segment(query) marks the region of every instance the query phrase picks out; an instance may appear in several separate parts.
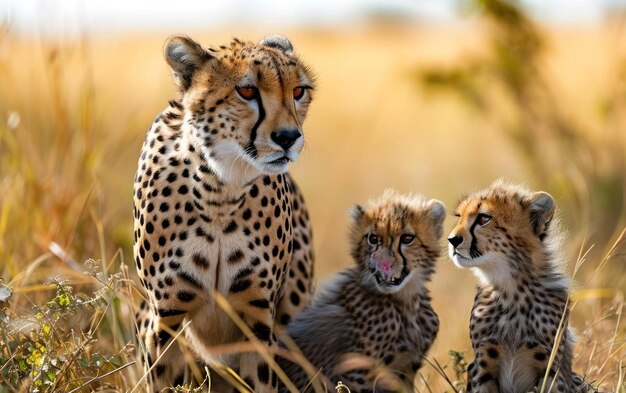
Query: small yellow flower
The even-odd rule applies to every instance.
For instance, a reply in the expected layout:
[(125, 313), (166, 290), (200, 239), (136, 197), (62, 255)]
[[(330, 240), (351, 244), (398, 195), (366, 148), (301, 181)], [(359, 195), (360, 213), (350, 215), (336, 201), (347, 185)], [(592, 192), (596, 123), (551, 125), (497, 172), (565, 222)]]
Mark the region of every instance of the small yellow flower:
[(38, 349), (34, 349), (28, 357), (27, 360), (28, 364), (39, 366), (41, 366), (42, 365), (44, 361), (44, 357), (42, 351)]
[(70, 304), (71, 300), (70, 296), (66, 293), (62, 293), (58, 295), (57, 294), (56, 301), (60, 306), (67, 306)]

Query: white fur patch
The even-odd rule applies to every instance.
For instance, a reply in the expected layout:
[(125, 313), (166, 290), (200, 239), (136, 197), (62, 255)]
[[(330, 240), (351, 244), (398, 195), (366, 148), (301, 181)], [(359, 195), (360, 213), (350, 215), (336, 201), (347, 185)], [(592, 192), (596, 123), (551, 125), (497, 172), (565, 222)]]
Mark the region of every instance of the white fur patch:
[(500, 391), (505, 392), (527, 392), (531, 391), (535, 383), (536, 371), (532, 366), (532, 359), (527, 356), (520, 356), (516, 357), (507, 351), (501, 352), (502, 360), (499, 378)]
[(506, 259), (502, 258), (497, 258), (489, 253), (477, 258), (479, 263), (476, 263), (472, 271), (480, 281), (483, 284), (495, 285), (501, 288), (506, 288), (512, 279), (512, 271)]
[(467, 258), (455, 251), (454, 247), (450, 243), (449, 248), (449, 253), (450, 257), (456, 266), (462, 268), (470, 268), (481, 284), (488, 285), (496, 285), (502, 288), (506, 287), (512, 276), (512, 272), (506, 258), (495, 253), (489, 252), (482, 255), (476, 258)]
[(257, 177), (262, 173), (249, 156), (245, 154), (242, 148), (237, 142), (228, 140), (218, 142), (211, 149), (202, 146), (201, 150), (204, 155), (209, 166), (217, 175), (220, 180), (227, 184), (238, 186), (242, 186), (253, 179)]

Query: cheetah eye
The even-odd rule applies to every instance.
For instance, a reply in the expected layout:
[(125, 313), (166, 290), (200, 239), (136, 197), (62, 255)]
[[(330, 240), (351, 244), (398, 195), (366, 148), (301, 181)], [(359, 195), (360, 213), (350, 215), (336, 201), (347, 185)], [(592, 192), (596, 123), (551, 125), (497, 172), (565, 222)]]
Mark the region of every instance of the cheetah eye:
[(379, 240), (378, 236), (374, 234), (370, 233), (367, 237), (368, 243), (371, 245), (377, 245)]
[(304, 87), (300, 86), (293, 88), (293, 97), (296, 101), (301, 99), (303, 97), (306, 90)]
[(480, 215), (479, 213), (477, 220), (479, 225), (483, 226), (487, 224), (491, 219), (492, 218), (491, 216), (487, 214), (481, 213)]
[(411, 244), (415, 238), (415, 235), (409, 234), (403, 234), (402, 236), (401, 234), (400, 241), (401, 243), (407, 245)]
[(249, 86), (241, 86), (243, 87), (237, 86), (236, 88), (237, 92), (242, 98), (246, 100), (250, 100), (254, 99), (257, 95), (258, 94), (258, 90), (256, 87), (248, 85)]

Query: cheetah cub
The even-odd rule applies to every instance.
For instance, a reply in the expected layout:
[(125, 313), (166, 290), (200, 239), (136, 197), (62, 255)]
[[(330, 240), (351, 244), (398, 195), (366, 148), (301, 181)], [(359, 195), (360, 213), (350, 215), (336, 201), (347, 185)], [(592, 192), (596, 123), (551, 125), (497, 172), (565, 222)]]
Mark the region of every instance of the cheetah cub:
[[(487, 189), (469, 195), (460, 202), (455, 213), (459, 220), (449, 237), (449, 255), (458, 267), (471, 269), (478, 278), (478, 286), (470, 320), (470, 333), (475, 359), (468, 369), (468, 392), (493, 393), (525, 393), (545, 386), (545, 392), (576, 392), (581, 381), (572, 371), (573, 335), (568, 329), (568, 296), (569, 280), (562, 271), (562, 260), (558, 254), (560, 237), (554, 218), (556, 204), (552, 196), (544, 192), (531, 192), (518, 186), (508, 185), (498, 180)], [(544, 377), (560, 324), (562, 336), (546, 381)]]
[[(388, 190), (380, 199), (368, 203), (365, 208), (357, 205), (351, 210), (352, 225), (350, 233), (351, 254), (357, 265), (340, 272), (317, 294), (312, 304), (296, 317), (288, 327), (288, 333), (309, 361), (335, 384), (340, 380), (350, 388), (352, 392), (397, 390), (400, 385), (412, 386), (415, 373), (421, 366), (423, 357), (431, 346), (437, 334), (439, 326), (438, 318), (431, 306), (431, 299), (426, 285), (434, 271), (435, 262), (441, 251), (439, 241), (442, 235), (446, 207), (436, 199), (428, 201), (416, 196), (406, 196)], [(363, 367), (348, 369), (351, 355), (366, 357), (369, 365), (383, 365), (399, 378), (377, 378), (369, 371), (376, 367)], [(292, 381), (301, 389), (308, 384), (307, 377), (300, 367), (283, 361), (284, 368)]]

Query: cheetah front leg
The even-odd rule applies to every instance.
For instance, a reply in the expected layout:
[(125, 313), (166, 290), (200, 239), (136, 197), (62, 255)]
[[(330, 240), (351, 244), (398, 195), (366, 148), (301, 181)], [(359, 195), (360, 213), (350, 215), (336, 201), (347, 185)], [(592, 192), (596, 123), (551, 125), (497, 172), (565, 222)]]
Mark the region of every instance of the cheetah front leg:
[(474, 348), (475, 358), (473, 362), (468, 369), (469, 377), (468, 392), (475, 393), (500, 393), (498, 382), (499, 372), (499, 360), (500, 354), (499, 347), (495, 341), (490, 340), (478, 343)]
[(294, 317), (306, 306), (310, 303), (314, 292), (314, 284), (313, 280), (314, 270), (314, 260), (312, 236), (308, 212), (302, 195), (292, 179), (287, 174), (285, 177), (288, 184), (290, 194), (289, 198), (292, 210), (291, 229), (293, 236), (291, 247), (292, 256), (280, 295), (276, 316), (277, 322), (281, 328), (285, 328), (290, 321)]
[[(570, 375), (564, 370), (560, 369), (555, 370), (554, 365), (545, 381), (545, 393), (582, 393), (587, 392), (583, 383), (580, 382), (575, 378)], [(537, 392), (541, 391), (542, 387), (544, 384), (544, 376), (542, 375), (539, 379), (536, 389)]]
[(552, 393), (571, 393), (580, 392), (575, 385), (573, 378), (569, 375), (563, 370), (559, 368), (559, 372), (556, 376), (556, 382), (550, 391)]
[(576, 391), (576, 384), (571, 369), (559, 367), (564, 356), (572, 356), (564, 352), (564, 346), (560, 347), (548, 374), (547, 379), (544, 378), (547, 370), (552, 349), (538, 344), (534, 342), (530, 342), (519, 352), (530, 360), (525, 361), (524, 364), (532, 364), (537, 373), (537, 381), (535, 384), (537, 392), (545, 385), (545, 393), (572, 393)]
[(187, 365), (180, 344), (173, 342), (175, 333), (182, 328), (183, 321), (203, 304), (206, 303), (206, 298), (201, 290), (201, 284), (190, 275), (182, 274), (177, 276), (165, 275), (162, 281), (157, 279), (154, 286), (150, 281), (146, 283), (150, 300), (150, 306), (147, 310), (143, 310), (147, 315), (143, 323), (145, 331), (143, 338), (147, 354), (144, 360), (144, 370), (150, 369), (148, 388), (148, 392), (159, 392), (166, 388), (175, 386), (185, 382), (187, 371)]
[[(269, 355), (274, 359), (271, 354), (277, 345), (277, 339), (274, 331), (275, 319), (275, 305), (274, 300), (277, 294), (278, 285), (269, 284), (275, 278), (280, 283), (281, 269), (272, 269), (276, 274), (266, 280), (250, 277), (250, 290), (239, 293), (231, 293), (238, 288), (235, 284), (232, 288), (228, 298), (229, 302), (242, 317), (243, 321), (258, 341), (266, 346)], [(239, 374), (254, 392), (264, 393), (276, 391), (278, 384), (277, 376), (270, 365), (258, 351), (244, 353), (240, 356), (239, 365)]]
[(177, 343), (170, 344), (174, 334), (179, 328), (187, 313), (181, 310), (169, 310), (162, 309), (158, 310), (149, 310), (145, 324), (145, 332), (144, 341), (148, 359), (144, 359), (145, 371), (151, 368), (148, 392), (160, 392), (165, 388), (179, 385), (185, 383), (186, 365), (183, 354), (180, 347)]

